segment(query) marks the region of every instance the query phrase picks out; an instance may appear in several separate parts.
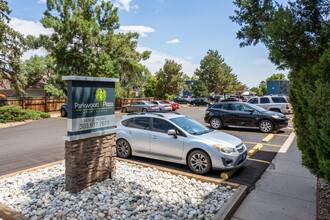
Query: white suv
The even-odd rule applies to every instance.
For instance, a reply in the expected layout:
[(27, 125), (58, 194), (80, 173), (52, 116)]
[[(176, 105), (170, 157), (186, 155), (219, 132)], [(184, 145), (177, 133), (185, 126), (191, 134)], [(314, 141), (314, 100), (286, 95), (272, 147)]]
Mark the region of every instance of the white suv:
[(292, 113), (292, 109), (290, 104), (284, 96), (264, 96), (260, 97), (253, 97), (251, 98), (247, 101), (248, 103), (256, 105), (265, 109), (265, 110), (277, 112), (288, 114)]

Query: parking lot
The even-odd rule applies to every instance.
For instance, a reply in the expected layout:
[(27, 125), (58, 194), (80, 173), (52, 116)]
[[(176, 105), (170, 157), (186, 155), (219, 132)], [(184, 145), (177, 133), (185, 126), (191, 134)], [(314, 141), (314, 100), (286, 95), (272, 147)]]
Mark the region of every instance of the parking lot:
[[(64, 159), (64, 142), (61, 137), (66, 133), (66, 118), (50, 118), (21, 125), (14, 127), (1, 129), (0, 136), (0, 144), (1, 148), (0, 159), (0, 175), (6, 174), (12, 172)], [(289, 127), (278, 132), (267, 142), (261, 142), (264, 138), (268, 137), (268, 134), (260, 133), (257, 128), (246, 128), (230, 127), (221, 129), (220, 131), (228, 133), (241, 139), (245, 144), (249, 151), (257, 145), (262, 143), (262, 148), (253, 155), (249, 157), (248, 161), (238, 170), (230, 176), (230, 172), (213, 171), (208, 176), (220, 178), (221, 173), (223, 177), (229, 177), (228, 181), (251, 186), (259, 179), (266, 168), (270, 165), (272, 160), (281, 147), (292, 132), (292, 121), (289, 121)], [(204, 116), (206, 107), (189, 107), (182, 105), (177, 112), (187, 116), (207, 126), (204, 122)], [(168, 168), (175, 169), (186, 172), (191, 172), (187, 166), (166, 162), (138, 157), (134, 157), (129, 159), (147, 163), (163, 166)], [(124, 113), (116, 112), (116, 121), (120, 120)], [(40, 136), (44, 138), (39, 139)]]
[[(259, 146), (259, 150), (256, 151), (254, 155), (248, 157), (247, 162), (239, 169), (234, 172), (230, 172), (212, 171), (208, 176), (220, 178), (221, 175), (228, 178), (227, 181), (233, 182), (249, 186), (253, 186), (255, 182), (259, 179), (267, 167), (271, 165), (271, 162), (281, 147), (285, 142), (293, 130), (291, 119), (289, 122), (289, 127), (285, 128), (274, 134), (260, 133), (258, 128), (252, 128), (232, 127), (222, 128), (220, 131), (230, 134), (239, 138), (244, 142), (248, 150), (249, 151), (257, 145)], [(176, 111), (179, 113), (185, 115), (207, 126), (209, 125), (204, 122), (204, 116), (206, 107), (189, 107), (185, 105), (181, 105), (179, 110)], [(138, 157), (133, 157), (129, 159), (151, 164), (164, 166), (168, 168), (175, 169), (186, 172), (191, 172), (187, 166), (166, 162)], [(116, 113), (116, 115), (126, 115), (123, 113)]]

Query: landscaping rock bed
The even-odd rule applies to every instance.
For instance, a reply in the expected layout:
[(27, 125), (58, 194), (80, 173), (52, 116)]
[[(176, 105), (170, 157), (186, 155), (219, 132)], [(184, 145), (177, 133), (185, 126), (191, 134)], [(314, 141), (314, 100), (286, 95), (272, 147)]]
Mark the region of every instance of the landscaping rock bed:
[(181, 175), (176, 176), (167, 172), (160, 171), (155, 168), (149, 168), (120, 161), (116, 161), (116, 176), (113, 180), (108, 179), (76, 194), (71, 194), (65, 190), (65, 177), (64, 173), (65, 169), (64, 164), (56, 165), (51, 167), (6, 178), (0, 180), (0, 202), (14, 209), (29, 218), (34, 219), (150, 219), (211, 219), (215, 214), (224, 204), (236, 189), (219, 185), (197, 181)]

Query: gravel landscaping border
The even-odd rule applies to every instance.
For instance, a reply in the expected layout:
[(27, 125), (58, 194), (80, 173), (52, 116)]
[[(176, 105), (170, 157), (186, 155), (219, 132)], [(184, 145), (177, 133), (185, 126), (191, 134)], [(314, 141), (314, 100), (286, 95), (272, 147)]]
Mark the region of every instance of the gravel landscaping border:
[[(173, 174), (177, 176), (186, 177), (196, 182), (200, 181), (201, 182), (219, 184), (223, 185), (219, 189), (223, 190), (230, 189), (234, 189), (232, 194), (229, 198), (220, 209), (214, 216), (213, 219), (229, 219), (232, 214), (238, 207), (241, 201), (245, 198), (247, 190), (247, 186), (241, 186), (238, 184), (225, 182), (224, 180), (216, 178), (207, 177), (189, 173), (183, 172), (162, 167), (133, 161), (127, 161), (122, 159), (116, 158), (123, 163), (134, 164), (138, 166), (146, 167), (153, 170), (158, 170), (167, 173)], [(5, 205), (0, 203), (0, 218), (9, 219), (27, 219), (25, 216), (12, 209)], [(54, 163), (48, 164), (30, 169), (9, 174), (2, 176), (0, 176), (0, 180), (4, 178), (12, 177), (21, 174), (35, 171), (60, 164), (63, 164), (64, 161), (59, 161)], [(196, 214), (194, 218), (197, 218)], [(162, 217), (158, 219), (163, 219)]]

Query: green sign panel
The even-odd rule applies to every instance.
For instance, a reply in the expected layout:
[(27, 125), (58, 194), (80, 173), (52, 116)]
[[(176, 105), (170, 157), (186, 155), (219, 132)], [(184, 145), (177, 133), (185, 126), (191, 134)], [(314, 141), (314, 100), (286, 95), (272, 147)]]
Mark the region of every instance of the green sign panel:
[(115, 82), (119, 81), (118, 79), (90, 77), (68, 76), (64, 76), (62, 79), (67, 81), (68, 89), (68, 136), (84, 135), (97, 132), (102, 134), (102, 131), (113, 129), (115, 125)]

